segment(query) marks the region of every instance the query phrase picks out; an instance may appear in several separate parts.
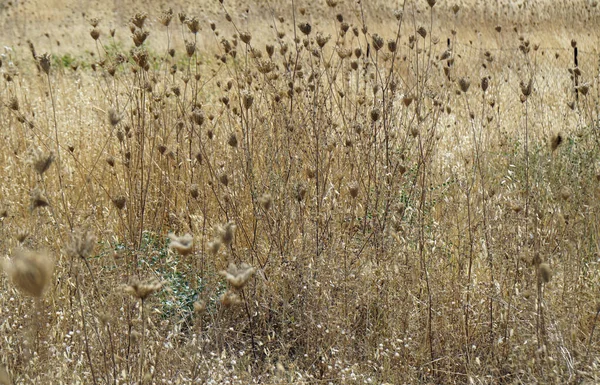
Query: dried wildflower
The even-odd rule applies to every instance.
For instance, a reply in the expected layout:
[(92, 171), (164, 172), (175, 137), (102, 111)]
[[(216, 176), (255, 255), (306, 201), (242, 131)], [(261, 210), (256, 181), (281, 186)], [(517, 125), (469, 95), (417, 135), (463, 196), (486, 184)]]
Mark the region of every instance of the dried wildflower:
[(23, 244), (28, 237), (29, 237), (29, 233), (25, 230), (23, 229), (19, 229), (17, 232), (16, 237), (17, 241), (22, 244), (22, 242)]
[(230, 290), (228, 290), (220, 297), (220, 301), (223, 306), (228, 307), (229, 307), (240, 304), (242, 302), (241, 299), (238, 294)]
[(236, 290), (241, 290), (248, 282), (251, 277), (254, 273), (256, 269), (245, 263), (242, 263), (238, 268), (234, 263), (230, 263), (228, 269), (225, 271), (221, 271), (220, 274), (224, 276), (229, 285)]
[(54, 160), (54, 154), (51, 152), (48, 154), (43, 153), (40, 149), (35, 149), (31, 151), (31, 155), (30, 162), (35, 170), (39, 175), (43, 175), (47, 171)]
[[(132, 38), (135, 45), (137, 47), (141, 46), (145, 41), (149, 35), (150, 34), (147, 30), (137, 29), (133, 34)], [(139, 63), (137, 64), (141, 66), (139, 67), (145, 67), (139, 64)]]
[(170, 8), (167, 10), (162, 12), (161, 16), (159, 18), (160, 23), (165, 26), (168, 27), (172, 19), (174, 13), (172, 8)]
[(532, 91), (532, 83), (533, 79), (530, 79), (527, 84), (522, 81), (520, 82), (520, 86), (523, 96), (527, 97), (530, 96), (530, 95)]
[(295, 187), (294, 195), (296, 200), (299, 202), (300, 202), (305, 199), (304, 198), (307, 192), (306, 187), (304, 184), (300, 182)]
[(551, 279), (552, 275), (552, 271), (550, 265), (547, 263), (541, 263), (539, 266), (539, 271), (541, 279), (543, 283), (548, 283)]
[(218, 231), (218, 235), (221, 242), (227, 246), (231, 245), (234, 239), (235, 234), (236, 226), (234, 222), (231, 221), (229, 222), (223, 226), (219, 226)]
[(147, 14), (143, 12), (137, 12), (130, 20), (130, 22), (136, 26), (137, 28), (142, 29), (147, 18)]
[(252, 40), (252, 35), (251, 33), (247, 31), (242, 31), (244, 32), (240, 32), (240, 36), (239, 34), (240, 40), (246, 44), (250, 44), (251, 38)]
[(234, 148), (238, 146), (238, 142), (237, 137), (235, 133), (231, 133), (229, 136), (228, 141), (227, 140), (228, 145)]
[(242, 99), (244, 108), (247, 110), (252, 106), (254, 99), (254, 98), (253, 94), (246, 90), (242, 91)]
[(359, 189), (359, 185), (357, 181), (354, 181), (349, 184), (348, 188), (350, 195), (352, 198), (356, 198), (358, 195)]
[(209, 242), (207, 246), (208, 246), (208, 250), (213, 256), (217, 254), (222, 244), (220, 240), (218, 239), (214, 239), (214, 240)]
[(153, 294), (161, 290), (163, 286), (163, 282), (159, 281), (155, 279), (151, 279), (143, 282), (141, 281), (137, 281), (129, 285), (124, 288), (125, 293), (129, 294), (143, 301)]
[(271, 208), (272, 204), (272, 197), (269, 193), (265, 193), (259, 198), (259, 202), (262, 207), (265, 211), (267, 211)]
[(561, 145), (563, 141), (563, 137), (561, 133), (557, 133), (556, 135), (552, 137), (551, 142), (551, 147), (552, 151), (554, 151)]
[(19, 109), (19, 103), (17, 98), (15, 97), (11, 97), (8, 104), (9, 108), (14, 111), (18, 111)]
[(435, 6), (436, 2), (436, 0), (427, 0), (427, 2), (430, 8), (433, 8)]
[(93, 28), (90, 33), (90, 35), (93, 39), (94, 40), (98, 40), (100, 36), (100, 31), (98, 29), (94, 28)]
[(114, 127), (115, 126), (121, 121), (121, 118), (117, 111), (113, 108), (109, 108), (108, 113), (108, 118), (110, 125)]
[(297, 26), (304, 35), (309, 35), (311, 32), (312, 28), (310, 24), (308, 23), (301, 23)]
[(194, 109), (191, 114), (191, 119), (196, 125), (200, 126), (204, 123), (205, 117), (205, 116), (202, 110), (198, 108), (194, 108)]
[(257, 68), (260, 74), (267, 74), (271, 72), (276, 68), (276, 64), (269, 60), (259, 60), (257, 64)]
[(466, 78), (461, 78), (459, 81), (459, 87), (462, 92), (466, 93), (468, 90), (470, 86), (470, 81)]
[(198, 19), (195, 15), (194, 17), (188, 18), (185, 22), (188, 28), (193, 34), (197, 34), (199, 32), (200, 28), (200, 24)]
[(220, 174), (218, 178), (220, 182), (221, 183), (225, 186), (227, 187), (229, 183), (229, 179), (228, 175), (224, 172)]
[(379, 51), (384, 45), (384, 39), (380, 36), (377, 34), (373, 34), (372, 39), (373, 48), (377, 51)]
[(172, 233), (171, 232), (168, 236), (170, 240), (169, 248), (173, 249), (183, 256), (190, 254), (193, 250), (193, 237), (188, 233), (182, 236), (177, 236)]
[(371, 121), (374, 122), (378, 121), (381, 115), (381, 111), (377, 108), (373, 108), (370, 113)]
[(78, 229), (70, 234), (68, 243), (65, 250), (66, 254), (73, 257), (85, 258), (91, 255), (95, 246), (96, 239), (92, 232), (86, 230)]
[(189, 191), (192, 198), (197, 199), (199, 195), (199, 186), (196, 184), (192, 184), (190, 187)]
[(326, 3), (328, 7), (333, 8), (337, 6), (337, 1), (333, 0), (326, 0)]
[(194, 42), (185, 40), (187, 41), (185, 41), (186, 52), (188, 57), (192, 57), (194, 54), (196, 50), (196, 46)]
[(391, 52), (395, 52), (397, 49), (397, 44), (396, 40), (390, 39), (387, 44), (388, 50)]
[(42, 71), (48, 75), (51, 67), (51, 55), (47, 53), (45, 53), (37, 58), (41, 69), (42, 69)]
[(27, 250), (18, 250), (15, 254), (12, 259), (3, 262), (2, 266), (16, 287), (26, 295), (37, 297), (41, 297), (44, 291), (50, 282), (54, 267), (53, 261), (49, 256), (44, 253), (35, 252)]
[(316, 39), (317, 45), (321, 48), (323, 48), (327, 43), (330, 39), (332, 37), (329, 35), (325, 36), (320, 32), (318, 33), (317, 34)]
[(125, 208), (126, 204), (126, 197), (121, 195), (112, 199), (112, 202), (117, 209), (121, 210)]
[(199, 314), (203, 312), (206, 308), (206, 302), (203, 300), (198, 300), (200, 301), (195, 301), (193, 304), (194, 313), (198, 315)]
[(489, 78), (487, 77), (483, 77), (481, 80), (481, 89), (484, 91), (482, 92), (486, 92), (489, 86)]
[(418, 28), (417, 33), (423, 38), (425, 38), (427, 36), (427, 32), (425, 28), (421, 26), (421, 27)]
[(49, 206), (49, 202), (45, 196), (42, 192), (42, 191), (37, 188), (36, 188), (31, 192), (30, 199), (30, 208), (32, 211), (37, 208)]

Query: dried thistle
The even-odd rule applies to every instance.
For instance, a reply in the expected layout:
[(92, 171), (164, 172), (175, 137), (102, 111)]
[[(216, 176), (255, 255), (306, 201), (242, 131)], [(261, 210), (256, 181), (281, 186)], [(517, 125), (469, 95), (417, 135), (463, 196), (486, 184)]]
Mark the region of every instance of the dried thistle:
[(137, 12), (130, 20), (130, 22), (134, 24), (137, 28), (142, 29), (147, 18), (147, 14), (143, 12)]
[(237, 137), (235, 133), (231, 133), (229, 136), (228, 141), (228, 145), (234, 148), (235, 148), (238, 146), (238, 142)]
[(238, 268), (235, 264), (231, 263), (226, 271), (221, 271), (220, 274), (224, 276), (229, 285), (236, 290), (241, 290), (248, 282), (251, 277), (254, 273), (256, 269), (245, 263), (242, 263)]
[(311, 32), (312, 28), (310, 24), (308, 23), (301, 23), (297, 26), (304, 35), (309, 35)]
[(470, 81), (466, 78), (461, 78), (459, 81), (459, 87), (462, 92), (465, 93), (467, 92), (470, 86)]
[(246, 90), (242, 91), (242, 99), (244, 107), (247, 111), (252, 105), (254, 100), (254, 98), (253, 94)]
[(240, 304), (242, 301), (238, 294), (230, 290), (228, 290), (220, 297), (220, 301), (223, 306), (228, 307), (234, 306)]
[(143, 301), (153, 294), (161, 290), (164, 284), (163, 282), (155, 279), (152, 279), (144, 281), (137, 281), (129, 285), (125, 286), (124, 291), (128, 294)]
[(25, 250), (18, 250), (11, 260), (5, 260), (2, 264), (4, 269), (9, 276), (16, 287), (26, 295), (37, 297), (41, 297), (44, 291), (50, 282), (54, 267), (54, 262), (47, 254)]
[(373, 48), (377, 51), (379, 51), (384, 45), (384, 39), (380, 36), (377, 34), (373, 34), (372, 39)]
[(188, 57), (192, 57), (194, 54), (196, 50), (196, 46), (194, 42), (185, 40), (187, 41), (185, 41), (186, 52)]
[(161, 16), (159, 18), (160, 23), (165, 26), (168, 27), (173, 17), (173, 10), (174, 9), (170, 8), (167, 10), (162, 12)]
[(240, 40), (246, 44), (250, 44), (251, 38), (252, 40), (252, 35), (251, 33), (247, 31), (242, 31), (244, 32), (240, 32)]
[(356, 198), (358, 195), (359, 190), (359, 186), (358, 182), (354, 181), (350, 183), (348, 187), (350, 195), (352, 198)]
[(218, 239), (214, 239), (214, 240), (209, 242), (207, 246), (208, 246), (208, 250), (213, 256), (217, 254), (222, 244), (220, 240)]
[(93, 28), (90, 32), (90, 36), (94, 39), (92, 40), (98, 40), (100, 36), (100, 32), (97, 28)]
[(172, 233), (171, 232), (168, 236), (170, 240), (169, 248), (173, 249), (179, 253), (179, 254), (184, 256), (192, 253), (193, 249), (193, 238), (191, 234), (187, 233), (182, 236), (177, 236)]
[(96, 239), (92, 232), (88, 230), (77, 229), (70, 234), (70, 238), (65, 250), (66, 254), (72, 257), (76, 257), (84, 259), (92, 254), (95, 246)]
[(530, 96), (530, 95), (532, 91), (532, 85), (533, 79), (530, 79), (527, 84), (522, 81), (520, 83), (520, 87), (523, 95), (526, 97)]
[(188, 18), (185, 22), (188, 28), (193, 34), (197, 34), (199, 32), (200, 28), (200, 24), (198, 19), (195, 15), (194, 17)]
[(196, 184), (192, 184), (190, 187), (189, 191), (191, 196), (195, 199), (198, 198), (199, 194), (199, 186)]

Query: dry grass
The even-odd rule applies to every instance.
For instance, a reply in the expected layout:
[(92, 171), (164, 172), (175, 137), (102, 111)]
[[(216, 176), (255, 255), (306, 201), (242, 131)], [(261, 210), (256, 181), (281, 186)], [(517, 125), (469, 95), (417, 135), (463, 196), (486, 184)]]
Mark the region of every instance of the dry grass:
[[(88, 4), (61, 1), (0, 3), (1, 44), (0, 117), (4, 145), (0, 155), (0, 251), (5, 257), (0, 278), (0, 383), (143, 384), (482, 383), (598, 383), (600, 374), (598, 323), (600, 184), (598, 37), (594, 35), (600, 10), (595, 1), (559, 4), (544, 2), (438, 2), (431, 8), (426, 0), (406, 3), (397, 10), (383, 2), (302, 2), (279, 5), (263, 0), (249, 4), (173, 2), (173, 11), (132, 1)], [(578, 48), (578, 66), (573, 63), (574, 47)]]

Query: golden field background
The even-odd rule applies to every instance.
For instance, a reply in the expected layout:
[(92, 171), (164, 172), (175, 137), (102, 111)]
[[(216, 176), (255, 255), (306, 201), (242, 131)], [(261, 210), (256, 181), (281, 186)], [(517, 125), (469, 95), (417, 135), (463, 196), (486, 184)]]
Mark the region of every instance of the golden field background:
[(596, 1), (377, 1), (211, 2), (51, 1), (0, 1), (0, 125), (4, 147), (0, 154), (0, 254), (0, 384), (230, 384), (597, 383), (600, 377), (599, 294), (600, 137), (598, 5)]

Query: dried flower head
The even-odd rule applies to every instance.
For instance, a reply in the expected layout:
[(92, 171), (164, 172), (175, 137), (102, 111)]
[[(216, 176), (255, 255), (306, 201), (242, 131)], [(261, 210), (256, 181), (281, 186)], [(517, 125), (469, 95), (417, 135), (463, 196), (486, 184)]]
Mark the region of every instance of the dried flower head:
[(373, 48), (377, 51), (379, 51), (384, 45), (384, 39), (380, 36), (377, 34), (373, 34), (372, 39)]
[(359, 189), (359, 185), (357, 181), (354, 181), (350, 183), (348, 187), (350, 195), (352, 198), (356, 198), (358, 195)]
[(221, 304), (225, 307), (229, 307), (237, 305), (241, 303), (242, 301), (240, 297), (236, 292), (229, 290), (222, 294), (220, 298), (220, 300)]
[(112, 201), (115, 207), (120, 210), (124, 209), (126, 205), (126, 197), (122, 195), (119, 195), (112, 199)]
[(108, 111), (108, 119), (111, 126), (116, 126), (121, 120), (121, 118), (119, 114), (115, 109), (111, 107)]
[(561, 133), (558, 133), (552, 137), (551, 142), (551, 147), (552, 151), (554, 151), (561, 145), (563, 141), (563, 137)]
[(147, 14), (143, 12), (138, 12), (130, 19), (131, 23), (135, 25), (137, 28), (142, 29), (147, 18)]
[(220, 248), (222, 244), (220, 240), (218, 239), (214, 239), (214, 240), (209, 242), (207, 246), (208, 246), (208, 250), (212, 256), (216, 255), (220, 249)]
[(88, 230), (77, 229), (70, 234), (70, 238), (68, 243), (66, 247), (66, 254), (72, 257), (84, 258), (89, 257), (92, 253), (95, 246), (96, 239), (92, 232)]
[(265, 193), (259, 198), (259, 202), (262, 207), (265, 211), (267, 211), (271, 208), (272, 204), (272, 197), (269, 193)]
[(35, 188), (35, 189), (31, 191), (30, 198), (30, 208), (32, 211), (36, 209), (41, 207), (45, 207), (49, 205), (49, 202), (45, 196), (39, 188)]
[(533, 79), (530, 79), (527, 84), (522, 81), (520, 83), (520, 87), (523, 95), (526, 97), (530, 96), (530, 95), (532, 91), (532, 85)]
[(129, 285), (125, 286), (124, 291), (132, 296), (142, 300), (142, 301), (146, 299), (151, 295), (161, 290), (164, 284), (164, 283), (155, 279), (152, 279), (144, 281), (137, 281)]
[(191, 196), (195, 199), (198, 198), (199, 194), (199, 186), (196, 184), (192, 184), (190, 187), (189, 191)]
[(541, 263), (539, 266), (539, 271), (541, 279), (543, 283), (548, 283), (551, 279), (552, 275), (552, 271), (550, 265), (547, 263)]
[(16, 287), (26, 295), (37, 297), (41, 297), (44, 291), (50, 282), (54, 267), (53, 260), (47, 254), (25, 250), (18, 250), (11, 260), (6, 260), (2, 263), (2, 267), (7, 273)]
[(247, 31), (243, 31), (242, 33), (241, 31), (239, 36), (241, 41), (245, 43), (246, 44), (250, 44), (251, 38), (252, 40), (252, 35), (251, 33)]
[(218, 230), (218, 234), (221, 242), (227, 246), (231, 245), (234, 239), (235, 234), (236, 226), (234, 222), (231, 221), (226, 224), (222, 226), (219, 226)]
[(231, 263), (226, 271), (221, 271), (220, 274), (223, 275), (230, 286), (231, 287), (236, 290), (241, 290), (248, 282), (251, 277), (254, 273), (256, 269), (245, 263), (242, 263), (238, 268), (235, 264)]
[(160, 17), (159, 18), (160, 23), (165, 26), (168, 27), (173, 17), (173, 15), (174, 13), (172, 8), (168, 8), (170, 9), (163, 11)]
[(229, 136), (228, 141), (227, 140), (228, 145), (234, 148), (238, 146), (238, 142), (237, 137), (235, 133), (231, 133)]
[(48, 75), (51, 67), (51, 55), (47, 53), (44, 53), (44, 54), (40, 56), (37, 58), (41, 69), (42, 69), (42, 71)]
[(459, 81), (459, 87), (462, 92), (466, 93), (468, 90), (470, 86), (470, 81), (466, 78), (461, 78)]
[(310, 24), (308, 23), (301, 23), (297, 26), (304, 35), (309, 35), (311, 32), (312, 28)]
[(36, 172), (40, 175), (44, 174), (47, 171), (54, 160), (54, 155), (51, 151), (49, 154), (44, 153), (41, 149), (37, 148), (31, 150), (30, 158), (29, 161), (32, 165)]
[(193, 34), (197, 34), (199, 32), (200, 28), (200, 24), (198, 19), (195, 15), (194, 17), (188, 18), (185, 22), (188, 28)]
[(183, 256), (187, 255), (193, 252), (193, 238), (191, 234), (187, 233), (182, 236), (177, 236), (172, 233), (171, 232), (168, 236), (170, 240), (169, 249), (173, 249)]

